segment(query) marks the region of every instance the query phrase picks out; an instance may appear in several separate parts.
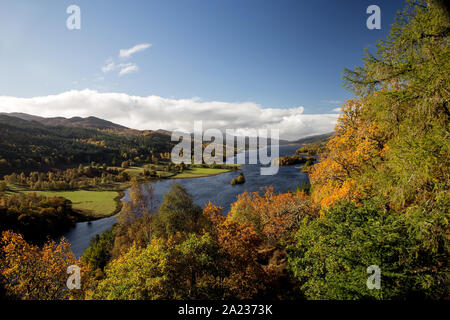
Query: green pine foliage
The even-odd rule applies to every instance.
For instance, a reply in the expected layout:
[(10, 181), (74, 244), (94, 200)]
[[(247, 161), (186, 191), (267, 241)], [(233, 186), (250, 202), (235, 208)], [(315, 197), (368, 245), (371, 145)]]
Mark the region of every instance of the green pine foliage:
[[(444, 298), (448, 294), (445, 281), (446, 273), (443, 263), (446, 252), (444, 232), (445, 221), (438, 221), (437, 225), (441, 228), (440, 232), (434, 232), (434, 238), (430, 233), (425, 236), (423, 216), (408, 217), (404, 215), (388, 214), (381, 209), (378, 204), (369, 201), (360, 206), (346, 202), (338, 204), (327, 211), (324, 218), (304, 220), (296, 236), (296, 243), (289, 251), (289, 267), (294, 277), (299, 280), (299, 290), (310, 299), (389, 299), (429, 298), (434, 299)], [(379, 266), (381, 273), (381, 290), (367, 288), (366, 281), (369, 276), (366, 271), (370, 265)], [(432, 245), (431, 241), (436, 241), (437, 245)], [(433, 250), (425, 249), (431, 245)]]

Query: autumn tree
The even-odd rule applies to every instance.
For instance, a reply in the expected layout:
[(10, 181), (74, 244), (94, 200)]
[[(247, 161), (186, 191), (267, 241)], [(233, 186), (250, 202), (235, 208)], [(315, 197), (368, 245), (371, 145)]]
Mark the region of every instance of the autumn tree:
[[(298, 290), (305, 294), (308, 299), (336, 299), (340, 300), (363, 299), (406, 299), (410, 298), (433, 299), (443, 299), (449, 294), (446, 284), (446, 270), (443, 258), (447, 255), (447, 250), (444, 230), (446, 226), (445, 219), (441, 218), (434, 225), (440, 227), (434, 232), (434, 238), (423, 238), (423, 225), (417, 216), (412, 219), (403, 215), (387, 214), (378, 202), (367, 201), (358, 206), (349, 202), (340, 202), (328, 210), (324, 217), (304, 220), (296, 236), (297, 243), (289, 249), (289, 269), (299, 282)], [(368, 277), (367, 268), (373, 264), (381, 269), (381, 288), (377, 290), (369, 290), (366, 284)]]
[(89, 294), (89, 299), (229, 299), (278, 298), (289, 291), (289, 286), (285, 286), (280, 280), (285, 280), (277, 265), (265, 260), (264, 241), (255, 231), (252, 226), (239, 223), (223, 216), (221, 208), (208, 204), (202, 214), (207, 221), (201, 231), (191, 232), (176, 232), (165, 237), (154, 237), (146, 247), (139, 247), (135, 245), (115, 259), (110, 261), (105, 269), (105, 276)]
[(113, 230), (107, 230), (100, 235), (96, 235), (90, 242), (90, 246), (85, 250), (83, 254), (82, 259), (89, 267), (93, 271), (102, 271), (111, 259), (114, 245), (114, 238), (115, 236)]
[[(290, 252), (290, 268), (302, 285), (302, 289), (308, 297), (317, 299), (400, 298), (404, 297), (443, 298), (448, 296), (448, 271), (449, 169), (449, 94), (448, 87), (450, 70), (448, 38), (450, 22), (448, 13), (435, 1), (413, 1), (397, 18), (386, 41), (378, 42), (376, 56), (366, 52), (363, 66), (345, 72), (346, 85), (355, 92), (355, 98), (345, 103), (336, 127), (336, 135), (328, 143), (319, 163), (311, 169), (312, 200), (321, 206), (322, 216), (302, 225), (297, 234), (297, 243), (294, 250)], [(374, 261), (385, 266), (385, 289), (377, 293), (365, 292), (363, 270)]]
[(74, 225), (76, 218), (76, 214), (72, 209), (72, 204), (69, 200), (59, 197), (55, 197), (49, 198), (32, 193), (30, 194), (4, 195), (0, 195), (0, 231), (11, 230), (20, 233), (29, 241), (44, 242), (48, 236), (55, 236)]
[[(54, 242), (48, 242), (41, 248), (26, 242), (21, 235), (8, 231), (4, 231), (0, 243), (0, 281), (6, 293), (7, 298), (13, 299), (36, 300), (46, 300), (79, 299), (83, 298), (84, 290), (87, 286), (89, 282), (84, 264), (76, 259), (70, 248), (70, 245), (64, 238), (59, 245)], [(67, 268), (72, 265), (77, 265), (81, 270), (82, 290), (73, 289), (69, 290), (67, 286), (68, 275)]]
[(229, 214), (230, 219), (239, 223), (251, 225), (259, 235), (271, 243), (275, 244), (292, 239), (293, 235), (298, 228), (300, 222), (305, 215), (314, 215), (316, 211), (306, 194), (302, 191), (293, 193), (275, 193), (272, 186), (264, 189), (263, 196), (259, 192), (249, 193), (244, 193), (238, 196), (238, 200), (232, 204)]
[(1, 181), (0, 182), (0, 192), (3, 192), (7, 190), (7, 185), (5, 181), (3, 180)]
[(202, 209), (193, 202), (192, 196), (188, 193), (184, 187), (176, 183), (173, 183), (168, 193), (164, 194), (164, 199), (158, 210), (158, 215), (155, 217), (153, 226), (157, 236), (166, 237), (166, 238), (179, 232), (182, 233), (186, 233), (197, 232), (201, 230), (204, 223), (206, 223), (202, 214)]
[(241, 219), (237, 220), (230, 215), (223, 216), (222, 209), (209, 203), (205, 208), (203, 213), (211, 222), (209, 232), (216, 237), (220, 249), (224, 256), (224, 260), (219, 263), (225, 273), (221, 282), (225, 299), (253, 299), (258, 298), (275, 299), (300, 296), (293, 291), (294, 284), (289, 278), (285, 270), (286, 254), (279, 248), (268, 242), (268, 238), (256, 230), (252, 220)]
[(321, 161), (310, 170), (310, 179), (314, 189), (313, 200), (324, 208), (328, 207), (338, 200), (358, 201), (371, 193), (370, 185), (360, 177), (363, 172), (376, 166), (382, 161), (387, 149), (385, 144), (389, 135), (381, 131), (377, 122), (362, 116), (364, 106), (374, 97), (367, 97), (363, 102), (355, 99), (347, 101), (341, 109), (342, 113), (335, 128), (336, 135), (326, 144), (326, 152), (322, 154)]
[(112, 257), (117, 257), (123, 252), (127, 250), (134, 244), (140, 247), (146, 246), (152, 240), (152, 215), (155, 209), (155, 202), (153, 194), (153, 188), (151, 183), (141, 184), (138, 182), (136, 178), (132, 178), (131, 185), (129, 191), (129, 201), (124, 203), (123, 204), (122, 209), (118, 217), (118, 223), (113, 230), (114, 234), (114, 245), (111, 252)]
[(448, 88), (450, 69), (450, 50), (448, 44), (449, 39), (450, 21), (448, 13), (437, 1), (415, 1), (409, 3), (403, 12), (399, 14), (386, 41), (381, 41), (377, 47), (377, 54), (373, 55), (367, 52), (364, 58), (364, 65), (353, 70), (346, 70), (344, 77), (347, 86), (360, 96), (376, 95), (364, 107), (362, 117), (377, 122), (377, 128), (389, 136), (389, 141), (385, 142), (386, 160), (372, 172), (373, 188), (390, 202), (390, 206), (396, 210), (402, 210), (414, 203), (420, 206), (432, 203), (437, 196), (442, 196), (449, 188), (450, 175), (448, 169), (450, 165), (449, 148), (449, 109), (448, 105), (450, 94)]
[(219, 273), (217, 246), (208, 234), (202, 236), (191, 234), (182, 242), (177, 235), (171, 236), (167, 239), (161, 238), (154, 238), (146, 248), (131, 247), (128, 252), (111, 262), (106, 269), (106, 278), (100, 282), (97, 288), (92, 294), (91, 298), (96, 299), (212, 299), (220, 299), (220, 290), (215, 289), (216, 277)]

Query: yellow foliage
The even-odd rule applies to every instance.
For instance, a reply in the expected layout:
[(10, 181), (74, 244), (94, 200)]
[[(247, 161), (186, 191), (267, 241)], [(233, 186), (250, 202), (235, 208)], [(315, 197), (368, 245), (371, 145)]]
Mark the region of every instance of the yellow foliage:
[(363, 171), (367, 166), (374, 166), (377, 161), (386, 155), (387, 149), (384, 142), (385, 138), (384, 133), (380, 129), (378, 124), (374, 121), (364, 119), (362, 113), (364, 106), (370, 104), (370, 96), (360, 101), (355, 99), (347, 101), (342, 108), (342, 113), (339, 118), (335, 128), (336, 132), (336, 136), (327, 143), (327, 151), (321, 157), (321, 161), (312, 168), (310, 178), (313, 189), (312, 199), (324, 209), (327, 208), (337, 201), (342, 200), (352, 201), (357, 203), (367, 191), (368, 186), (363, 184), (359, 181), (355, 180)]
[(28, 243), (23, 239), (22, 235), (14, 233), (10, 231), (4, 231), (0, 240), (0, 280), (7, 294), (11, 298), (28, 300), (79, 299), (83, 297), (83, 290), (76, 289), (70, 290), (67, 287), (67, 282), (69, 275), (66, 269), (71, 265), (75, 265), (79, 267), (81, 271), (81, 277), (82, 283), (87, 283), (87, 268), (79, 259), (78, 261), (70, 249), (70, 245), (64, 238), (59, 245), (53, 242), (46, 243), (42, 248)]

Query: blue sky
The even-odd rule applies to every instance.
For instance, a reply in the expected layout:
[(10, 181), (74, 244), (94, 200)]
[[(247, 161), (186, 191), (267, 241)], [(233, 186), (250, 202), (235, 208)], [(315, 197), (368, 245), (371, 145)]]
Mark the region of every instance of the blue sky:
[[(313, 1), (213, 0), (158, 1), (54, 0), (2, 0), (0, 6), (0, 96), (27, 98), (60, 94), (67, 91), (88, 89), (103, 93), (111, 92), (143, 97), (152, 95), (175, 100), (199, 97), (203, 101), (220, 101), (229, 103), (252, 102), (264, 108), (278, 108), (285, 109), (303, 106), (303, 114), (327, 114), (352, 95), (342, 87), (341, 76), (344, 68), (359, 65), (365, 46), (373, 51), (377, 40), (385, 38), (394, 19), (395, 13), (406, 5), (403, 0), (376, 1), (372, 0)], [(376, 3), (381, 9), (381, 30), (367, 30), (366, 25), (366, 7)], [(81, 30), (67, 30), (66, 25), (66, 8), (73, 3), (81, 8)], [(120, 67), (107, 73), (101, 71), (109, 59), (116, 65), (134, 65), (138, 71), (119, 76)], [(119, 58), (119, 51), (146, 42), (152, 46), (125, 58)]]

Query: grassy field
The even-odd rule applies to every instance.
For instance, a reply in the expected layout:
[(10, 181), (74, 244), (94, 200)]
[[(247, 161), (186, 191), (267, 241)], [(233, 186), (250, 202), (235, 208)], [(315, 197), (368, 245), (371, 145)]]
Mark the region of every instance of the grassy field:
[[(211, 176), (231, 171), (230, 169), (223, 169), (203, 168), (199, 168), (195, 167), (190, 169), (186, 169), (183, 173), (176, 174), (169, 172), (157, 170), (156, 172), (160, 175), (161, 178), (194, 178)], [(144, 166), (142, 167), (130, 167), (125, 170), (130, 176), (134, 176), (138, 177), (148, 166)], [(229, 165), (235, 167), (240, 165)]]
[[(34, 193), (48, 197), (63, 197), (71, 201), (74, 209), (82, 211), (87, 218), (100, 218), (109, 216), (117, 212), (120, 208), (120, 200), (122, 193), (121, 191), (129, 187), (129, 183), (116, 183), (108, 188), (110, 190), (97, 190), (99, 191), (89, 190), (59, 191), (33, 191), (17, 185), (8, 185), (9, 191), (5, 192), (8, 194), (25, 193)], [(195, 167), (186, 170), (182, 173), (176, 174), (169, 172), (161, 171), (157, 171), (162, 178), (195, 178), (211, 176), (223, 173), (230, 171), (230, 169), (222, 169), (202, 168)], [(125, 170), (131, 176), (139, 177), (145, 167), (130, 167)], [(240, 165), (231, 165), (235, 167)]]
[(142, 174), (144, 170), (144, 168), (142, 167), (130, 167), (126, 169), (125, 168), (125, 173), (126, 172), (131, 176), (139, 176), (141, 172)]
[(215, 175), (222, 173), (224, 173), (230, 171), (229, 169), (222, 169), (202, 168), (191, 168), (193, 169), (186, 170), (182, 173), (177, 174), (172, 178), (193, 178), (210, 176)]
[(120, 192), (114, 191), (89, 191), (85, 190), (65, 191), (33, 191), (16, 186), (8, 186), (11, 191), (7, 192), (8, 194), (21, 193), (36, 193), (36, 194), (48, 197), (63, 197), (71, 201), (74, 209), (83, 211), (83, 212), (87, 217), (96, 218), (100, 218), (112, 215), (117, 211), (119, 205), (117, 199), (121, 196)]
[(119, 197), (119, 192), (113, 191), (95, 191), (78, 190), (74, 191), (36, 191), (37, 194), (49, 197), (63, 197), (71, 201), (74, 209), (81, 210), (87, 215), (98, 218), (108, 216), (114, 213), (117, 207), (116, 197)]
[[(130, 167), (125, 170), (125, 172), (126, 172), (131, 176), (139, 177), (141, 173), (143, 173), (145, 168), (146, 169), (148, 168), (145, 166), (141, 167)], [(164, 171), (156, 170), (157, 173), (163, 178), (169, 178), (175, 175), (173, 173)]]

